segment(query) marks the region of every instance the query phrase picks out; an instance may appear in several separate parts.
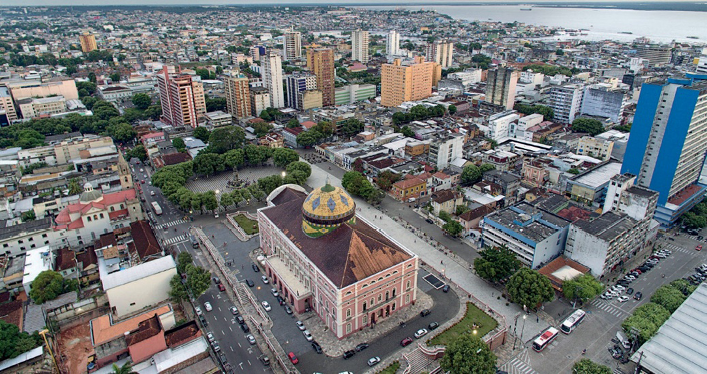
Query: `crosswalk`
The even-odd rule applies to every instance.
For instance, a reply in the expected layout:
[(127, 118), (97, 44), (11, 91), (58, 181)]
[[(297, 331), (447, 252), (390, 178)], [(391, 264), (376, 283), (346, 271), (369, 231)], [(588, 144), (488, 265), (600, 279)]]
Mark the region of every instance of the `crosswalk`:
[(170, 245), (186, 241), (187, 239), (186, 235), (181, 235), (168, 239), (166, 239), (165, 242), (166, 245)]
[(602, 300), (597, 298), (598, 299), (594, 299), (589, 303), (592, 305), (614, 316), (618, 317), (622, 317), (626, 315), (626, 312), (625, 312), (610, 304)]
[(184, 223), (185, 223), (188, 221), (181, 219), (173, 221), (169, 222), (168, 222), (158, 225), (157, 224), (157, 229), (162, 229), (170, 227)]
[(509, 373), (510, 374), (538, 374), (528, 363), (529, 361), (528, 352), (525, 348), (522, 352), (509, 361), (503, 364), (500, 369)]
[(692, 250), (685, 248), (681, 247), (674, 244), (664, 244), (663, 243), (662, 248), (671, 250), (672, 251), (676, 252), (689, 253), (687, 254), (696, 252), (693, 248)]

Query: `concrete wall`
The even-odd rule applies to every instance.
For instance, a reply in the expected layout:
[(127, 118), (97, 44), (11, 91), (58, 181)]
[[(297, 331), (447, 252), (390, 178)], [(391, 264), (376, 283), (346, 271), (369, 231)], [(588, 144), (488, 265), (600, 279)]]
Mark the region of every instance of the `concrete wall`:
[(168, 292), (171, 290), (170, 281), (174, 275), (177, 275), (176, 268), (174, 268), (110, 289), (106, 292), (111, 306), (115, 311), (117, 316), (121, 316), (132, 313), (151, 305), (154, 305), (169, 298)]

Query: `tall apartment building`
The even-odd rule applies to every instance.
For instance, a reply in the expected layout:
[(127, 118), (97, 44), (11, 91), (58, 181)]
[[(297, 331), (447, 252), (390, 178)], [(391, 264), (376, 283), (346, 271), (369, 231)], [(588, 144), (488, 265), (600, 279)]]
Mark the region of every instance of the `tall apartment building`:
[(688, 80), (669, 79), (666, 83), (644, 83), (642, 86), (629, 139), (623, 161), (621, 172), (637, 175), (636, 185), (659, 192), (658, 203), (655, 218), (665, 227), (673, 226), (680, 215), (702, 200), (705, 192), (705, 187), (697, 183), (703, 167), (707, 145), (704, 139), (707, 132), (707, 81), (697, 81), (693, 83)]
[(636, 50), (638, 57), (646, 59), (649, 61), (650, 66), (660, 66), (668, 64), (670, 62), (672, 54), (670, 46), (650, 45), (642, 45), (644, 46), (639, 46)]
[(453, 62), (453, 43), (448, 41), (438, 41), (433, 43), (429, 43), (426, 48), (426, 60), (430, 62), (434, 62), (438, 64), (443, 68), (447, 68), (451, 66)]
[(439, 80), (441, 76), (441, 68), (436, 62), (425, 62), (423, 56), (417, 56), (412, 65), (402, 65), (400, 59), (395, 59), (393, 64), (382, 64), (381, 93), (381, 105), (390, 107), (397, 106), (407, 101), (421, 100), (430, 96), (432, 92), (432, 88)]
[(249, 78), (243, 74), (235, 71), (226, 77), (224, 83), (226, 96), (227, 112), (236, 118), (244, 118), (251, 115), (250, 95), (249, 82)]
[(0, 86), (0, 112), (4, 112), (6, 116), (8, 121), (14, 121), (18, 119), (17, 113), (15, 108), (13, 99), (9, 89), (5, 86)]
[(188, 126), (196, 128), (198, 124), (198, 118), (206, 112), (204, 93), (201, 82), (194, 81), (190, 75), (170, 75), (165, 65), (162, 72), (157, 76), (162, 110), (162, 115), (161, 120), (166, 123), (175, 127)]
[(332, 49), (321, 48), (307, 50), (307, 68), (317, 76), (317, 88), (322, 91), (322, 105), (326, 107), (335, 105), (335, 77), (334, 52)]
[(487, 76), (487, 82), (485, 95), (487, 102), (500, 106), (508, 110), (513, 109), (516, 92), (516, 85), (518, 80), (519, 74), (518, 72), (510, 68), (504, 67), (498, 67), (497, 69), (489, 70)]
[(555, 122), (563, 123), (567, 124), (572, 123), (579, 112), (581, 107), (583, 92), (583, 87), (578, 84), (567, 84), (565, 85), (552, 87), (550, 91), (550, 106), (553, 110), (554, 114), (553, 118)]
[(261, 56), (262, 70), (262, 77), (264, 86), (268, 91), (270, 95), (270, 106), (274, 108), (281, 108), (285, 106), (284, 97), (282, 67), (282, 60), (280, 55), (274, 52), (270, 51), (265, 56)]
[(284, 59), (289, 61), (290, 60), (294, 60), (299, 58), (302, 56), (301, 41), (301, 33), (291, 29), (284, 34), (284, 41), (283, 45), (284, 49)]
[(298, 74), (293, 74), (288, 76), (286, 80), (287, 94), (287, 106), (294, 109), (303, 110), (303, 96), (306, 91), (317, 89), (317, 79), (315, 75), (310, 73), (300, 73)]
[(87, 53), (97, 49), (97, 44), (96, 42), (95, 35), (88, 33), (89, 32), (84, 32), (83, 34), (79, 36), (80, 45), (81, 45), (82, 52)]
[(387, 35), (386, 40), (386, 54), (389, 56), (396, 56), (400, 54), (400, 49), (399, 45), (400, 39), (400, 35), (398, 31), (394, 30), (390, 30)]
[(270, 95), (267, 89), (263, 87), (250, 87), (250, 96), (251, 114), (256, 117), (258, 117), (262, 111), (266, 109), (271, 105), (270, 100)]
[(621, 90), (617, 89), (613, 89), (604, 84), (599, 84), (588, 86), (585, 90), (583, 95), (581, 109), (580, 113), (598, 117), (602, 117), (610, 119), (613, 123), (620, 123), (623, 111), (626, 105), (625, 93)]
[(369, 32), (364, 30), (357, 30), (352, 32), (351, 36), (352, 46), (352, 60), (360, 62), (364, 64), (368, 63), (369, 59)]
[(439, 170), (446, 168), (452, 161), (458, 158), (461, 158), (463, 154), (464, 136), (463, 134), (453, 133), (437, 139), (433, 139), (430, 143), (430, 146), (428, 158), (429, 162)]

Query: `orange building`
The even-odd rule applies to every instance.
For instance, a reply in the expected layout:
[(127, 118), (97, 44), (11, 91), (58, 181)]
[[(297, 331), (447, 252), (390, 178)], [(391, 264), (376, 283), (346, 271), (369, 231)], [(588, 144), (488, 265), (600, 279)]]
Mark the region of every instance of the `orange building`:
[(418, 198), (425, 195), (427, 190), (427, 181), (415, 177), (414, 178), (406, 179), (396, 182), (391, 189), (391, 193), (396, 199), (404, 202), (410, 199), (414, 198)]
[(322, 107), (331, 106), (335, 105), (335, 77), (334, 54), (332, 49), (325, 48), (307, 49), (307, 68), (317, 76), (317, 89), (322, 91)]
[(434, 62), (425, 62), (423, 56), (416, 56), (414, 64), (406, 66), (401, 65), (401, 61), (396, 58), (392, 64), (382, 64), (381, 97), (381, 104), (388, 107), (397, 106), (407, 101), (412, 101), (424, 99), (428, 97), (432, 94), (432, 87), (436, 85), (441, 78), (441, 69), (440, 65)]
[(231, 75), (225, 78), (225, 88), (227, 108), (228, 113), (237, 118), (244, 118), (250, 116), (251, 112), (249, 81), (248, 77), (240, 73), (233, 72)]
[(176, 127), (185, 126), (196, 128), (198, 123), (198, 118), (206, 113), (205, 99), (203, 88), (201, 82), (194, 81), (190, 75), (181, 75), (171, 76), (168, 71), (168, 67), (165, 66), (162, 72), (157, 76), (160, 95), (160, 101), (163, 113), (161, 119), (163, 122)]
[(87, 53), (97, 49), (97, 45), (95, 37), (96, 36), (88, 33), (89, 32), (84, 32), (83, 34), (79, 36), (82, 52)]

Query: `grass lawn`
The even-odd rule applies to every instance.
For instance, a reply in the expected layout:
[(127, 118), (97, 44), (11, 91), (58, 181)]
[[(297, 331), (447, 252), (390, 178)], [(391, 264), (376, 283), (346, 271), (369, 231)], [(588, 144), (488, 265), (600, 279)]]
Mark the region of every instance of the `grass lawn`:
[(394, 361), (394, 362), (390, 364), (390, 365), (380, 372), (380, 374), (395, 374), (400, 367), (401, 366), (399, 362), (400, 361)]
[(481, 310), (472, 303), (467, 302), (467, 310), (463, 319), (429, 341), (427, 345), (446, 345), (463, 334), (473, 334), (473, 325), (475, 322), (477, 326), (477, 335), (480, 339), (496, 327), (498, 323), (490, 316)]
[(258, 222), (254, 220), (248, 219), (244, 214), (240, 214), (236, 216), (235, 215), (234, 219), (247, 235), (251, 235), (256, 234), (259, 232), (258, 226)]

